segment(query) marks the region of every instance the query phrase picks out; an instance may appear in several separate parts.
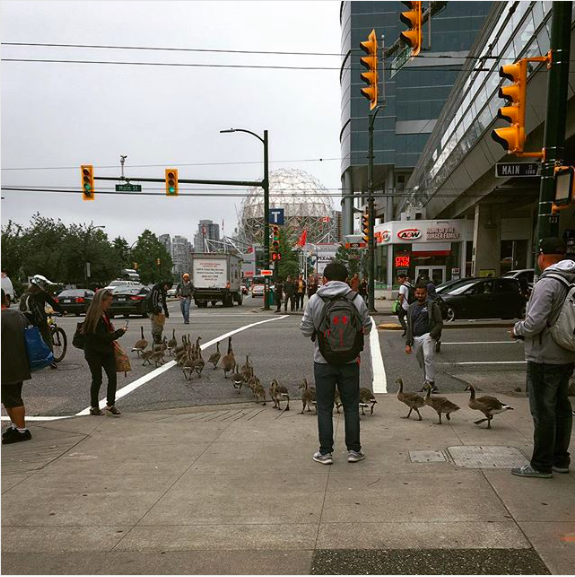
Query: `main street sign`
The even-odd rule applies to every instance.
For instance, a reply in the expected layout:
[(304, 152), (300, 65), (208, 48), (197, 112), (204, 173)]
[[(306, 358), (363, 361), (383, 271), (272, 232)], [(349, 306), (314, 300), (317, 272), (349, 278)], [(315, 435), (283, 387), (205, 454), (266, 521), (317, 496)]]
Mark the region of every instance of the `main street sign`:
[(142, 192), (142, 186), (140, 185), (128, 184), (116, 184), (115, 187), (116, 192)]
[(497, 163), (495, 175), (498, 178), (521, 177), (533, 177), (540, 176), (540, 163)]
[(270, 224), (280, 226), (284, 225), (284, 208), (273, 208), (269, 210), (269, 220)]

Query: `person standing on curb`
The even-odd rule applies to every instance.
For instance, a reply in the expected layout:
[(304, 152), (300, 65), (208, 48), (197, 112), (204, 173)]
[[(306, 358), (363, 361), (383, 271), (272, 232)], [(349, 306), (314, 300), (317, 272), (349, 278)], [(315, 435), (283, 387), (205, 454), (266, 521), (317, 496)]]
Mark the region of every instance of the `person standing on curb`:
[(406, 274), (400, 273), (397, 278), (399, 284), (398, 299), (400, 304), (397, 315), (403, 330), (402, 337), (405, 337), (407, 332), (407, 326), (405, 318), (410, 304), (413, 302), (412, 293), (413, 289)]
[(281, 307), (283, 295), (283, 282), (282, 277), (278, 277), (274, 285), (274, 293), (276, 308), (276, 312), (281, 312)]
[(189, 324), (189, 314), (194, 287), (190, 279), (190, 275), (187, 273), (182, 274), (182, 281), (177, 286), (176, 291), (176, 295), (180, 300), (180, 306), (183, 318), (184, 318), (184, 324)]
[(303, 310), (304, 297), (306, 292), (306, 283), (301, 273), (295, 283), (296, 290), (295, 299), (295, 310), (297, 311), (301, 309)]
[(426, 281), (422, 281), (416, 286), (415, 293), (416, 301), (409, 306), (407, 313), (407, 331), (405, 351), (409, 356), (414, 348), (417, 361), (423, 372), (424, 380), (424, 391), (426, 383), (430, 385), (432, 394), (440, 392), (435, 383), (435, 360), (436, 342), (441, 334), (443, 324), (441, 312), (436, 302), (428, 298)]
[(316, 275), (314, 275), (309, 279), (308, 284), (307, 290), (308, 296), (308, 301), (310, 300), (313, 295), (317, 292), (318, 286), (318, 280)]
[(313, 460), (322, 464), (328, 465), (333, 463), (333, 411), (335, 390), (337, 386), (344, 409), (345, 423), (345, 441), (348, 452), (348, 462), (353, 463), (365, 459), (360, 442), (359, 398), (360, 354), (363, 349), (364, 335), (372, 330), (372, 320), (363, 299), (346, 284), (348, 272), (345, 266), (337, 262), (332, 262), (326, 266), (322, 285), (308, 303), (300, 327), (302, 334), (314, 341), (314, 371), (316, 391), (319, 438), (320, 448), (313, 456)]
[[(572, 311), (573, 304), (567, 300), (569, 294), (573, 295), (570, 288), (575, 282), (575, 261), (565, 259), (566, 246), (560, 238), (545, 238), (540, 241), (537, 263), (542, 274), (534, 285), (527, 307), (525, 320), (516, 323), (512, 332), (512, 338), (525, 339), (525, 357), (527, 361), (527, 386), (531, 412), (534, 423), (534, 450), (529, 465), (512, 469), (512, 474), (523, 477), (552, 478), (553, 472), (569, 474), (570, 460), (569, 446), (571, 437), (573, 416), (571, 404), (568, 395), (569, 381), (575, 366), (575, 346), (573, 342), (574, 326), (570, 325), (563, 341), (555, 331), (564, 323), (558, 324), (565, 306)], [(567, 349), (556, 341), (572, 346)], [(569, 324), (569, 314), (565, 318)]]
[(163, 281), (153, 286), (148, 298), (149, 308), (148, 313), (151, 323), (153, 341), (155, 345), (162, 343), (162, 337), (165, 321), (169, 316), (167, 305), (167, 292), (172, 286), (172, 281)]
[(291, 276), (288, 276), (284, 285), (285, 300), (284, 305), (284, 312), (287, 312), (287, 306), (289, 300), (290, 306), (290, 312), (294, 311), (295, 288), (295, 284)]
[(82, 333), (85, 337), (84, 354), (90, 370), (92, 378), (90, 392), (91, 401), (90, 410), (90, 415), (101, 415), (102, 412), (99, 407), (99, 392), (102, 382), (102, 368), (108, 377), (106, 412), (118, 417), (121, 413), (115, 406), (115, 400), (117, 384), (116, 361), (114, 350), (114, 341), (123, 336), (127, 329), (127, 324), (115, 331), (107, 312), (112, 303), (113, 295), (109, 290), (100, 290), (95, 296), (87, 311), (82, 327)]
[(1, 377), (1, 400), (11, 421), (11, 425), (2, 435), (2, 444), (10, 444), (30, 440), (32, 436), (25, 423), (25, 407), (22, 397), (23, 381), (31, 379), (30, 369), (25, 340), (25, 330), (29, 323), (27, 318), (18, 310), (9, 308), (9, 298), (2, 289), (1, 294), (1, 336), (2, 340), (1, 353), (2, 360)]

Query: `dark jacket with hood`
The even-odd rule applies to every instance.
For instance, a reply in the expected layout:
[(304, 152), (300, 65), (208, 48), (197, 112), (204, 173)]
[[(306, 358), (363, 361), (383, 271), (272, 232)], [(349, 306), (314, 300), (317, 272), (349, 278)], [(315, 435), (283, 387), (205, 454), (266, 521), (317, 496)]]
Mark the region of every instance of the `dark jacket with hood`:
[(152, 288), (150, 296), (150, 307), (152, 314), (159, 314), (164, 312), (167, 319), (169, 316), (167, 305), (167, 296), (166, 292), (163, 287), (166, 285), (172, 286), (172, 283), (165, 281), (158, 283)]
[(86, 355), (95, 354), (104, 356), (114, 354), (114, 347), (113, 342), (125, 334), (122, 329), (113, 330), (113, 326), (107, 316), (106, 321), (102, 315), (98, 321), (94, 333), (86, 333), (84, 351)]
[[(428, 297), (426, 303), (428, 310), (428, 331), (432, 339), (439, 340), (443, 326), (443, 321), (441, 311), (437, 303)], [(413, 346), (414, 341), (413, 328), (413, 315), (416, 309), (420, 305), (416, 299), (409, 307), (407, 313), (406, 345)]]

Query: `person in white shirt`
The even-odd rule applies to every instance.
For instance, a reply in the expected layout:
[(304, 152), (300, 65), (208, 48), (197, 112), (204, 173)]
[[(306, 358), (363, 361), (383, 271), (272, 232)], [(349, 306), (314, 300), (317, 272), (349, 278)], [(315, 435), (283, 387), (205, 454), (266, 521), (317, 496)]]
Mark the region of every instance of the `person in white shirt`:
[(397, 315), (403, 330), (402, 336), (405, 337), (407, 330), (407, 325), (405, 320), (410, 303), (410, 291), (412, 287), (406, 274), (400, 273), (397, 277), (398, 284), (400, 285), (398, 298), (400, 305)]

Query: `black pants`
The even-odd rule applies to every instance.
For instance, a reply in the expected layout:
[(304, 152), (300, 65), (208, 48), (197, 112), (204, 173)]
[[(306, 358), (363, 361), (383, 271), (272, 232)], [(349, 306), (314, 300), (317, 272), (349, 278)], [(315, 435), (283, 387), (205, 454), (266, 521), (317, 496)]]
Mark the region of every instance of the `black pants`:
[(115, 402), (117, 384), (116, 363), (113, 351), (109, 354), (104, 355), (92, 352), (86, 352), (85, 357), (88, 363), (91, 373), (92, 379), (90, 392), (91, 400), (91, 407), (99, 407), (99, 393), (102, 382), (102, 370), (103, 368), (108, 378), (107, 395), (107, 402), (108, 406), (113, 406)]
[(276, 305), (276, 312), (280, 312), (281, 311), (281, 307), (283, 295), (283, 293), (280, 293), (276, 292), (274, 296), (275, 297)]
[(407, 311), (404, 310), (402, 306), (401, 305), (397, 313), (398, 319), (405, 334), (407, 331), (407, 325), (406, 321)]
[(337, 385), (344, 410), (345, 424), (345, 442), (348, 450), (361, 451), (360, 436), (359, 403), (359, 363), (355, 363), (337, 366), (328, 364), (314, 363), (314, 372), (316, 391), (320, 452), (323, 454), (332, 453), (334, 444), (333, 431), (333, 414), (335, 389)]
[(44, 342), (50, 349), (53, 353), (53, 344), (51, 330), (49, 324), (44, 324), (46, 325), (39, 325), (38, 327), (41, 335)]
[(568, 395), (569, 380), (574, 368), (574, 364), (558, 365), (528, 362), (527, 367), (527, 384), (529, 396), (531, 413), (534, 421), (534, 448), (531, 462), (531, 466), (538, 471), (551, 474), (553, 466), (569, 468), (570, 462), (570, 455), (568, 450), (570, 442), (573, 418), (571, 405)]
[(293, 311), (294, 309), (295, 295), (286, 295), (284, 305), (284, 311), (287, 311), (288, 300), (290, 304), (290, 311)]

